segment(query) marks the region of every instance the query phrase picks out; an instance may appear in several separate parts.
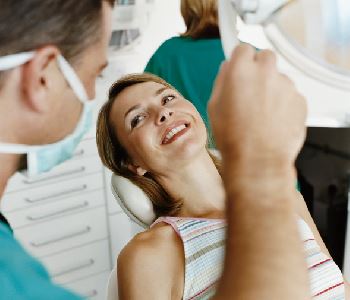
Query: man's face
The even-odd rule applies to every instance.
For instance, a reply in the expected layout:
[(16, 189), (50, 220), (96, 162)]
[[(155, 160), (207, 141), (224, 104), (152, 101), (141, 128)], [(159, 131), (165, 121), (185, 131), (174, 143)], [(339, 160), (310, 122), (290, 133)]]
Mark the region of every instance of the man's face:
[[(103, 2), (102, 19), (102, 28), (99, 40), (81, 53), (76, 63), (72, 66), (80, 79), (86, 90), (89, 99), (93, 99), (95, 96), (95, 85), (97, 77), (101, 74), (102, 70), (107, 66), (107, 50), (111, 34), (111, 18), (112, 8), (107, 2)], [(59, 74), (56, 82), (58, 87), (52, 92), (52, 98), (55, 99), (54, 103), (51, 107), (51, 112), (50, 121), (51, 119), (50, 132), (48, 135), (50, 140), (49, 143), (54, 142), (64, 137), (73, 131), (80, 117), (82, 109), (82, 103), (79, 101), (71, 88), (65, 80), (62, 74)]]

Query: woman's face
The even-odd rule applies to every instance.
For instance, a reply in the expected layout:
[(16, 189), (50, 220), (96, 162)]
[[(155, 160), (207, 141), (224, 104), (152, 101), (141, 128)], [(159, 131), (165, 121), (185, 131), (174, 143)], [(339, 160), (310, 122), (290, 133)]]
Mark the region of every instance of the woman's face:
[(146, 82), (134, 85), (124, 89), (116, 98), (111, 108), (110, 119), (113, 127), (120, 142), (128, 153), (134, 166), (139, 167), (154, 174), (164, 174), (175, 167), (179, 167), (190, 160), (200, 151), (205, 150), (207, 135), (206, 129), (202, 119), (195, 107), (188, 101), (175, 91), (161, 84), (153, 82)]

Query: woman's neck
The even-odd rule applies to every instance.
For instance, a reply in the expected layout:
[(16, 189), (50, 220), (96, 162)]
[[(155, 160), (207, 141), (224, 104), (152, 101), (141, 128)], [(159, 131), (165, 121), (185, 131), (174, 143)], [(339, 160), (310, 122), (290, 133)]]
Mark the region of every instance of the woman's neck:
[(172, 197), (183, 201), (183, 205), (178, 216), (188, 217), (220, 218), (224, 217), (225, 203), (225, 194), (221, 177), (212, 159), (208, 153), (205, 151), (200, 154), (189, 164), (184, 167), (180, 168), (168, 173), (166, 177), (158, 178), (159, 182)]

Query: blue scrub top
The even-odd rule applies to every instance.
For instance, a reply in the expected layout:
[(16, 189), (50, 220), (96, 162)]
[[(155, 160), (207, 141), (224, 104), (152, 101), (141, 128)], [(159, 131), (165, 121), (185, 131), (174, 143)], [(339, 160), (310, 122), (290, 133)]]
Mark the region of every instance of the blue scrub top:
[(23, 299), (27, 300), (56, 299), (72, 300), (83, 299), (78, 296), (52, 283), (48, 273), (43, 265), (25, 251), (24, 249), (14, 237), (11, 229), (5, 218), (0, 214), (0, 299), (12, 300)]

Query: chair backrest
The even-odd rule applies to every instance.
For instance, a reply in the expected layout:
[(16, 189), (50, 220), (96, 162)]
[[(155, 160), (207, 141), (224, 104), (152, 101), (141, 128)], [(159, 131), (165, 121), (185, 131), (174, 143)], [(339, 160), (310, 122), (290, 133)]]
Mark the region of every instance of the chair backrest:
[(106, 300), (117, 300), (119, 299), (118, 294), (117, 277), (117, 273), (115, 267), (111, 272), (107, 283), (106, 296)]
[(153, 209), (153, 205), (151, 201), (147, 195), (143, 191), (143, 190), (133, 183), (128, 179), (124, 177), (113, 174), (111, 180), (111, 184), (112, 192), (115, 198), (123, 210), (131, 220), (135, 222), (144, 228), (148, 228), (152, 223), (155, 219), (155, 214)]
[[(151, 200), (149, 198), (143, 191), (143, 190), (126, 178), (118, 175), (113, 174), (111, 180), (111, 184), (112, 192), (119, 204), (123, 210), (131, 220), (135, 222), (144, 228), (148, 228), (152, 224), (156, 217)], [(215, 149), (208, 150), (215, 156), (221, 160), (221, 156), (219, 151)]]

